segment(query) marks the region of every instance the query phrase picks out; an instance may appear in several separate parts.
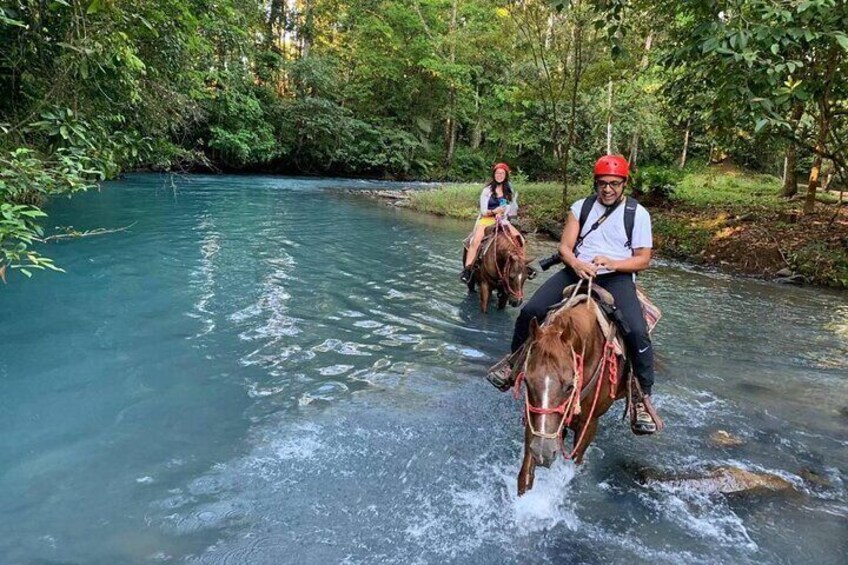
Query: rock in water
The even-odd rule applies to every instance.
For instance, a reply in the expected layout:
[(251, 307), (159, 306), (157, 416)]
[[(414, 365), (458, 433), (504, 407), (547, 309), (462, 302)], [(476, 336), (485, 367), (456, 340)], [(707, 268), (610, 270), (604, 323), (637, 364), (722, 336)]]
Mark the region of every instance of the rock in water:
[(827, 477), (813, 470), (804, 468), (799, 472), (799, 476), (808, 483), (815, 486), (825, 488), (830, 488), (832, 485)]
[(785, 479), (769, 473), (752, 472), (736, 467), (718, 467), (709, 472), (707, 476), (701, 477), (679, 478), (672, 477), (647, 479), (646, 484), (657, 484), (668, 487), (676, 488), (708, 494), (720, 493), (724, 494), (753, 491), (795, 491), (794, 485)]
[(718, 447), (736, 447), (741, 445), (745, 442), (742, 439), (735, 436), (724, 430), (718, 430), (709, 435), (709, 439), (711, 444)]
[(801, 285), (805, 283), (805, 279), (803, 275), (797, 274), (792, 275), (792, 276), (776, 278), (775, 281), (780, 284), (797, 285)]

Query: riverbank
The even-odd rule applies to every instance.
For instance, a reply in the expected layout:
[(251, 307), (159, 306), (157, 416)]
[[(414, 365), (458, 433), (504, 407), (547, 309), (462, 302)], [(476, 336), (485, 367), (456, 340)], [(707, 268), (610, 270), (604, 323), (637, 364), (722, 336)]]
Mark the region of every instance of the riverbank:
[[(784, 199), (778, 196), (780, 181), (776, 177), (729, 171), (707, 170), (686, 175), (676, 186), (670, 197), (663, 201), (647, 196), (642, 199), (652, 215), (656, 251), (659, 256), (682, 260), (736, 274), (795, 284), (808, 284), (848, 289), (848, 206), (839, 205), (834, 194), (823, 194), (813, 214), (805, 216), (800, 213), (801, 199)], [(413, 190), (401, 192), (375, 191), (370, 195), (390, 204), (437, 215), (472, 220), (476, 217), (480, 186), (476, 184), (446, 184), (431, 190)], [(558, 240), (562, 227), (560, 219), (561, 186), (551, 183), (516, 183), (521, 211), (517, 224), (523, 232), (541, 233)], [(570, 202), (582, 197), (589, 189), (575, 185), (569, 189)]]

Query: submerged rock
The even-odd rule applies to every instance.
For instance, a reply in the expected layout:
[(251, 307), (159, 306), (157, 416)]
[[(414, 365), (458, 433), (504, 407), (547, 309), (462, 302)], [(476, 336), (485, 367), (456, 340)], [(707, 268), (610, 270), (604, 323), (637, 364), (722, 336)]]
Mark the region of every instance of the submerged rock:
[(829, 488), (832, 486), (830, 480), (825, 476), (813, 470), (805, 468), (799, 472), (799, 476), (805, 481), (810, 484), (818, 487)]
[(677, 488), (707, 494), (720, 493), (724, 494), (759, 491), (796, 491), (795, 485), (776, 475), (763, 472), (754, 472), (736, 467), (722, 466), (709, 471), (703, 476), (678, 477), (672, 476), (650, 476), (650, 472), (643, 472), (644, 478), (643, 482), (648, 485), (658, 485), (671, 488)]
[(780, 284), (801, 285), (805, 283), (805, 279), (803, 275), (797, 274), (789, 276), (776, 278), (775, 281)]
[(718, 447), (736, 447), (744, 444), (744, 440), (736, 436), (735, 436), (724, 430), (717, 430), (710, 434), (709, 439), (711, 444)]

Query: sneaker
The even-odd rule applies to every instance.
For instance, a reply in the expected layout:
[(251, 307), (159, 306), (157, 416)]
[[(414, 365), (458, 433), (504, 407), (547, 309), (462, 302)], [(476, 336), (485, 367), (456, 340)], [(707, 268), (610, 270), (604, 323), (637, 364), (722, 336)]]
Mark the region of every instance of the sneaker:
[(473, 267), (465, 266), (460, 275), (460, 280), (466, 284), (471, 282), (473, 275)]
[(514, 382), (513, 377), (513, 370), (510, 361), (511, 355), (507, 355), (487, 371), (486, 378), (492, 385), (502, 392), (506, 392), (512, 387)]
[(632, 425), (633, 432), (638, 435), (649, 435), (655, 433), (657, 430), (657, 426), (647, 409), (644, 402), (637, 402), (634, 407), (635, 409), (635, 420)]

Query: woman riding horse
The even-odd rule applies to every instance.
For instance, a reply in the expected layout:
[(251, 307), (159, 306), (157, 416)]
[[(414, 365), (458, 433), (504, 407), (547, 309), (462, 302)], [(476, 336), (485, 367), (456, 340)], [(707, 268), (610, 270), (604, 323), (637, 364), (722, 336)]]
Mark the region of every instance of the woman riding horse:
[(471, 283), (474, 265), (477, 259), (477, 255), (487, 227), (495, 225), (499, 222), (508, 229), (519, 244), (523, 246), (523, 239), (519, 231), (509, 223), (508, 218), (517, 215), (518, 211), (517, 196), (513, 191), (509, 181), (510, 167), (505, 163), (497, 163), (493, 168), (493, 178), (483, 189), (480, 196), (480, 211), (472, 233), (465, 258), (463, 270), (460, 275), (460, 279), (466, 283)]

